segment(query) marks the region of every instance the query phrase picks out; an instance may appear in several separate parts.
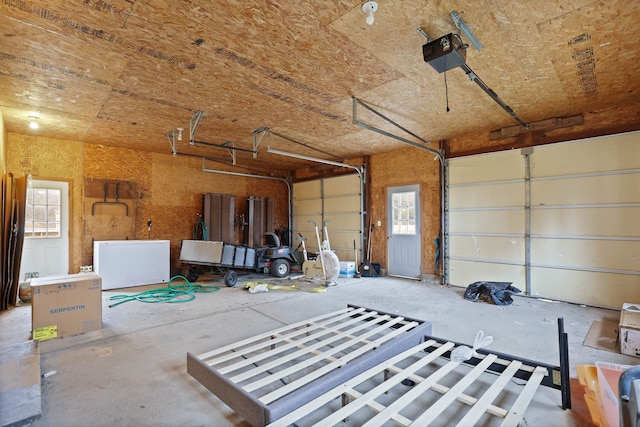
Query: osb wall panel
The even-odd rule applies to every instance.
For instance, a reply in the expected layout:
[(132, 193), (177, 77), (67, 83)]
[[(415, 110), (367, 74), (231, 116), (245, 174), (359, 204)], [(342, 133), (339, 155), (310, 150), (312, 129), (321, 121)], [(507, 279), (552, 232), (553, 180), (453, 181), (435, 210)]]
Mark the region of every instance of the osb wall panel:
[(134, 150), (111, 147), (98, 144), (84, 144), (82, 169), (85, 182), (96, 182), (98, 186), (105, 181), (109, 183), (109, 201), (115, 201), (115, 182), (121, 182), (119, 190), (126, 199), (120, 201), (129, 205), (129, 215), (126, 215), (124, 210), (106, 206), (96, 206), (96, 216), (91, 214), (93, 204), (100, 199), (103, 190), (92, 186), (86, 187), (83, 196), (83, 212), (82, 265), (93, 265), (93, 240), (100, 240), (139, 239), (147, 237), (146, 230), (146, 223), (140, 220), (139, 213), (144, 210), (144, 206), (147, 201), (144, 197), (145, 191), (149, 187), (151, 154)]
[(136, 182), (112, 180), (85, 178), (83, 190), (83, 226), (82, 261), (83, 265), (91, 265), (93, 261), (93, 241), (116, 240), (130, 240), (135, 239), (136, 215)]
[(0, 110), (0, 163), (2, 166), (2, 175), (7, 171), (6, 166), (6, 150), (7, 132), (3, 116)]
[(82, 144), (78, 142), (68, 141), (30, 136), (14, 133), (8, 133), (7, 142), (7, 171), (12, 173), (16, 176), (32, 175), (34, 179), (59, 180), (69, 182), (71, 212), (70, 217), (70, 264), (69, 268), (71, 272), (78, 272), (81, 261), (82, 247), (81, 243), (82, 233), (82, 170), (79, 166), (82, 162)]
[(489, 133), (480, 133), (457, 138), (453, 138), (447, 141), (448, 149), (447, 157), (456, 156), (489, 151), (493, 151), (558, 142), (574, 140), (636, 130), (640, 129), (640, 103), (633, 103), (610, 108), (605, 110), (587, 112), (583, 114), (584, 122), (580, 125), (541, 132), (528, 132), (514, 137), (495, 140), (489, 140)]
[[(422, 274), (434, 274), (434, 268), (436, 248), (433, 241), (440, 235), (440, 162), (434, 159), (434, 155), (422, 150), (410, 148), (373, 156), (370, 162), (369, 172), (371, 179), (371, 219), (376, 226), (373, 235), (372, 243), (373, 249), (371, 262), (380, 263), (385, 269), (387, 265), (387, 220), (388, 216), (387, 203), (387, 188), (391, 187), (416, 184), (420, 184), (420, 201), (422, 228)], [(377, 221), (381, 221), (381, 226), (377, 228)]]
[(152, 238), (171, 239), (171, 256), (174, 267), (180, 266), (178, 261), (180, 244), (183, 239), (192, 239), (194, 227), (198, 220), (198, 215), (202, 213), (202, 194), (207, 193), (233, 194), (238, 198), (244, 196), (245, 190), (245, 179), (241, 177), (233, 177), (226, 175), (206, 173), (202, 172), (202, 164), (199, 159), (159, 154), (153, 154), (150, 192), (152, 203), (145, 215), (145, 225), (147, 220), (152, 220)]
[[(135, 221), (134, 230), (124, 238), (137, 239), (171, 240), (171, 262), (174, 269), (182, 267), (178, 260), (181, 240), (193, 238), (193, 229), (202, 210), (202, 194), (208, 192), (236, 195), (236, 216), (245, 211), (245, 200), (248, 195), (274, 198), (275, 218), (276, 226), (287, 225), (288, 206), (286, 185), (282, 182), (202, 172), (202, 162), (198, 159), (145, 152), (93, 144), (42, 138), (10, 133), (7, 146), (7, 170), (18, 176), (30, 174), (35, 178), (69, 181), (71, 190), (71, 237), (70, 272), (78, 272), (81, 265), (91, 265), (93, 261), (84, 255), (92, 253), (91, 237), (85, 238), (86, 221), (94, 202), (104, 199), (96, 196), (94, 189), (85, 195), (83, 190), (85, 179), (91, 182), (111, 181), (109, 200), (113, 200), (114, 182), (128, 183), (122, 187), (122, 202), (126, 202)], [(211, 169), (230, 169), (224, 165), (206, 165)], [(236, 226), (237, 243), (241, 242), (241, 229)], [(152, 221), (151, 231), (147, 226), (148, 219)]]

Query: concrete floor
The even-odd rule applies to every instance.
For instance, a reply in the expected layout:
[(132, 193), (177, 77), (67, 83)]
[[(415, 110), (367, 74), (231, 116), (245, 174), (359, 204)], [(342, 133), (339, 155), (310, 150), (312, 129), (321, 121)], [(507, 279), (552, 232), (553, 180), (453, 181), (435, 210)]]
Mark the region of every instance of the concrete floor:
[[(194, 301), (177, 304), (147, 304), (135, 301), (109, 308), (109, 299), (112, 295), (149, 290), (152, 286), (103, 292), (103, 329), (92, 333), (40, 342), (41, 372), (51, 374), (42, 379), (42, 416), (30, 424), (34, 426), (246, 426), (242, 419), (185, 372), (187, 351), (197, 354), (294, 322), (343, 308), (349, 303), (430, 321), (433, 325), (433, 336), (472, 344), (478, 329), (495, 338), (489, 349), (552, 364), (558, 364), (557, 317), (563, 317), (569, 337), (571, 376), (575, 378), (575, 366), (603, 361), (634, 366), (639, 359), (586, 346), (583, 342), (593, 320), (619, 319), (619, 311), (520, 297), (507, 307), (463, 300), (464, 288), (448, 288), (435, 284), (387, 277), (381, 278), (338, 279), (338, 285), (322, 293), (277, 290), (252, 294), (240, 287), (246, 278), (240, 277), (237, 288), (226, 288), (219, 279), (202, 284), (220, 285), (220, 292), (198, 295)], [(578, 426), (591, 425), (580, 391), (573, 388), (573, 410), (562, 411), (559, 391), (541, 388), (526, 413), (524, 426)], [(0, 315), (0, 345), (28, 341), (30, 337), (31, 307), (26, 303)]]

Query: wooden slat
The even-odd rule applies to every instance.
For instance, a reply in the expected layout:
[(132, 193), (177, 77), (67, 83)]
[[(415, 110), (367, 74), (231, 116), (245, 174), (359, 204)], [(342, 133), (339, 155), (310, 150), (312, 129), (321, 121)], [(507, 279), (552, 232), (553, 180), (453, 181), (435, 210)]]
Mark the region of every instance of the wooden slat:
[(285, 331), (300, 327), (309, 323), (328, 318), (352, 311), (355, 313), (364, 311), (364, 308), (359, 308), (355, 310), (349, 306), (345, 309), (337, 310), (337, 311), (321, 315), (311, 319), (306, 320), (290, 325), (260, 334), (232, 344), (201, 354), (197, 356), (200, 360), (206, 360), (216, 355), (225, 353), (231, 350), (234, 350), (245, 345), (253, 343), (258, 340), (268, 338), (277, 333), (281, 333)]
[[(288, 426), (329, 402), (342, 394), (345, 389), (350, 389), (356, 386), (374, 376), (381, 373), (389, 367), (418, 352), (423, 351), (434, 344), (435, 340), (428, 340), (401, 353), (385, 361), (350, 379), (342, 385), (331, 390), (303, 406), (270, 424), (269, 427), (283, 427)], [(446, 348), (441, 351), (437, 350), (440, 355), (448, 349)], [(343, 416), (348, 416), (348, 412), (347, 414)]]
[[(335, 331), (355, 323), (362, 322), (362, 315), (341, 323), (331, 328), (323, 327), (319, 325), (310, 325), (308, 327), (280, 337), (278, 334), (274, 334), (274, 339), (242, 350), (242, 352), (229, 354), (228, 357), (238, 358), (240, 354), (243, 359), (237, 363), (217, 369), (220, 373), (225, 374), (229, 373), (241, 368), (270, 358), (278, 354), (301, 345), (306, 342), (317, 340), (320, 337), (327, 335), (328, 331)], [(288, 342), (288, 343), (251, 357), (245, 357), (249, 354), (260, 349), (275, 345), (281, 342)], [(300, 351), (295, 353), (286, 355), (288, 359), (293, 359), (298, 355), (306, 353), (305, 351)], [(324, 341), (320, 341), (309, 348), (316, 348), (323, 345)], [(390, 316), (384, 316), (375, 319), (379, 322), (387, 319)], [(332, 340), (327, 339), (327, 344), (339, 338), (333, 335)], [(304, 338), (296, 340), (292, 338), (304, 335)], [(319, 331), (309, 335), (310, 331), (321, 329)], [(359, 326), (362, 328), (367, 327), (369, 323)], [(235, 381), (241, 381), (241, 379), (231, 378)], [(331, 323), (335, 323), (332, 318)], [(213, 362), (208, 364), (212, 366)]]
[(414, 421), (415, 425), (428, 425), (432, 422), (452, 403), (458, 398), (461, 393), (465, 390), (497, 359), (496, 355), (491, 354), (486, 357), (466, 375), (440, 399)]
[(384, 410), (364, 424), (364, 427), (372, 427), (379, 426), (391, 418), (392, 415), (402, 409), (409, 405), (412, 401), (425, 392), (434, 384), (439, 381), (459, 366), (460, 362), (454, 361), (450, 361), (437, 370), (424, 381), (414, 387), (395, 401)]
[[(503, 418), (507, 416), (508, 411), (502, 408), (493, 405), (489, 405), (486, 411), (491, 414)], [(470, 406), (475, 405), (478, 399), (463, 393), (459, 395), (457, 400), (461, 402)], [(447, 393), (451, 388), (437, 383), (433, 385), (432, 390), (433, 390), (441, 394)], [(418, 375), (414, 374), (407, 377), (409, 379), (417, 383), (419, 383), (425, 380), (425, 378)], [(395, 366), (389, 367), (389, 371), (396, 373), (400, 372), (402, 369)]]
[[(537, 389), (547, 372), (545, 368), (526, 365), (520, 360), (509, 361), (501, 359), (496, 354), (488, 354), (450, 388), (438, 383), (463, 366), (460, 362), (449, 361), (425, 378), (417, 374), (418, 370), (423, 369), (454, 347), (454, 342), (440, 343), (430, 340), (406, 351), (375, 366), (274, 422), (269, 426), (288, 426), (297, 422), (342, 395), (350, 396), (353, 400), (338, 410), (318, 421), (314, 426), (336, 425), (365, 407), (376, 413), (363, 426), (380, 426), (390, 420), (401, 426), (417, 425), (415, 426), (431, 425), (456, 400), (472, 407), (456, 425), (460, 427), (474, 425), (486, 412), (504, 419), (504, 426), (516, 426), (521, 420)], [(500, 395), (519, 370), (533, 373), (511, 408), (505, 409), (494, 406), (492, 402)], [(488, 389), (478, 399), (463, 393), (495, 363), (506, 365), (506, 369), (498, 375)], [(410, 406), (430, 388), (444, 395), (413, 420), (399, 412)], [(387, 393), (406, 378), (419, 381), (413, 388), (386, 406), (376, 400)], [(360, 392), (355, 388), (386, 371), (392, 371), (394, 375), (366, 392)], [(418, 357), (415, 362), (403, 369), (398, 368), (397, 364), (411, 357)], [(426, 354), (420, 353), (426, 350)]]
[[(395, 423), (401, 426), (407, 426), (411, 425), (412, 421), (408, 418), (400, 414), (394, 414), (391, 418)], [(384, 410), (385, 406), (375, 401), (369, 401), (366, 405), (374, 411), (378, 413)], [(355, 399), (360, 398), (363, 394), (353, 389), (344, 390), (344, 394)]]
[(530, 378), (514, 404), (511, 408), (509, 414), (500, 426), (505, 427), (516, 427), (522, 420), (525, 411), (543, 379), (547, 374), (547, 370), (541, 367), (538, 367)]
[(473, 407), (457, 425), (457, 427), (466, 427), (470, 425), (475, 425), (476, 421), (492, 406), (491, 404), (513, 377), (522, 364), (520, 361), (513, 361), (500, 376), (473, 406)]
[[(330, 347), (329, 350), (322, 352), (307, 360), (290, 367), (279, 373), (288, 372), (296, 372), (321, 360), (339, 351), (338, 348), (348, 348), (354, 344), (350, 340), (343, 345), (331, 348), (330, 345), (344, 338), (348, 333), (344, 332), (332, 336), (326, 339), (287, 355), (283, 360), (275, 360), (261, 365), (241, 374), (231, 377), (231, 380), (238, 383), (259, 374), (273, 369), (299, 357), (308, 355), (313, 350), (324, 347)], [(354, 332), (365, 329), (378, 322), (389, 318), (389, 316), (384, 316), (357, 326), (348, 332)], [(377, 329), (380, 330), (389, 326), (385, 325)]]
[[(329, 372), (342, 366), (348, 362), (365, 353), (378, 347), (383, 343), (388, 341), (408, 330), (413, 328), (416, 324), (408, 324), (372, 342), (371, 344), (364, 346), (357, 350), (351, 352), (338, 360), (308, 374), (302, 378), (292, 382), (281, 388), (260, 398), (263, 403), (268, 403), (273, 401), (311, 381), (324, 375)], [(349, 347), (349, 342), (339, 347), (341, 351)], [(372, 335), (378, 332), (377, 330), (369, 333), (366, 335)]]
[[(453, 343), (447, 343), (450, 345), (444, 345), (432, 352), (427, 354), (405, 369), (401, 375), (395, 375), (363, 395), (360, 399), (354, 401), (337, 411), (330, 416), (325, 418), (317, 425), (330, 425), (339, 421), (347, 417), (366, 405), (375, 400), (375, 398), (385, 393), (405, 379), (407, 375), (420, 369), (432, 362), (453, 347)], [(391, 410), (387, 407), (378, 414), (379, 417), (389, 419), (397, 411)], [(381, 425), (383, 422), (375, 422), (371, 425)], [(456, 366), (451, 365), (448, 370), (452, 369)], [(444, 369), (440, 374), (445, 375)], [(417, 353), (414, 349), (413, 354)]]

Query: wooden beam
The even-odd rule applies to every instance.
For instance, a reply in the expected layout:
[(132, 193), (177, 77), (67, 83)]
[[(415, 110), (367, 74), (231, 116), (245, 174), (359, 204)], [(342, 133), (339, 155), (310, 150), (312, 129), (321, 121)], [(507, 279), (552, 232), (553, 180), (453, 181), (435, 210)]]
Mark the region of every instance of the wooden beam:
[(577, 131), (558, 134), (547, 135), (547, 131), (539, 131), (524, 133), (517, 136), (509, 142), (484, 147), (458, 151), (452, 151), (451, 142), (446, 142), (445, 147), (445, 158), (453, 158), (508, 150), (541, 145), (577, 140), (621, 133), (631, 132), (640, 130), (640, 123), (630, 123), (632, 124), (616, 125), (602, 128), (592, 129), (582, 129)]
[(584, 118), (582, 114), (572, 116), (551, 118), (529, 123), (529, 127), (528, 128), (518, 125), (511, 126), (490, 132), (489, 140), (495, 140), (509, 138), (525, 133), (539, 131), (543, 131), (582, 125), (584, 122)]

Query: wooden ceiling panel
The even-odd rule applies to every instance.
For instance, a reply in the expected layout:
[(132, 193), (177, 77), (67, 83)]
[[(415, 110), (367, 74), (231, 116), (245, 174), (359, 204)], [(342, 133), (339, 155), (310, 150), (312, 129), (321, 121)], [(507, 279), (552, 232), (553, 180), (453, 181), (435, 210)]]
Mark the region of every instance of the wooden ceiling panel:
[[(640, 91), (640, 80), (636, 78), (640, 53), (637, 48), (640, 37), (640, 29), (636, 23), (640, 14), (640, 2), (630, 2), (623, 9), (611, 4), (598, 2), (589, 4), (557, 18), (543, 22), (539, 26), (545, 45), (550, 46), (548, 52), (564, 90), (576, 113), (585, 107), (590, 108), (613, 106), (620, 103), (637, 101)], [(590, 20), (584, 20), (583, 16), (588, 16)]]
[[(218, 144), (231, 141), (241, 148), (252, 149), (254, 129), (265, 126), (294, 140), (271, 138), (272, 147), (323, 159), (358, 157), (403, 148), (406, 144), (352, 124), (353, 95), (424, 139), (438, 141), (515, 125), (514, 120), (458, 68), (441, 75), (422, 59), (422, 45), (427, 42), (416, 30), (421, 27), (434, 39), (457, 30), (449, 13), (456, 9), (485, 46), (481, 51), (468, 47), (466, 64), (526, 122), (610, 108), (625, 102), (640, 102), (640, 81), (637, 77), (640, 2), (579, 0), (509, 1), (380, 1), (373, 26), (366, 25), (359, 0), (322, 0), (307, 2), (280, 0), (205, 2), (170, 0), (50, 0), (46, 2), (0, 0), (0, 105), (8, 131), (26, 133), (27, 115), (34, 110), (41, 114), (39, 135), (166, 153), (171, 151), (165, 133), (182, 126), (188, 139), (189, 120), (198, 109), (206, 112), (195, 139)], [(306, 162), (266, 153), (267, 144), (260, 145), (257, 160), (249, 153), (238, 153), (239, 166), (254, 168), (293, 169)], [(185, 154), (221, 158), (226, 165), (230, 157), (226, 149), (190, 145), (184, 140), (179, 147)], [(360, 120), (406, 138), (403, 132), (360, 107)]]

